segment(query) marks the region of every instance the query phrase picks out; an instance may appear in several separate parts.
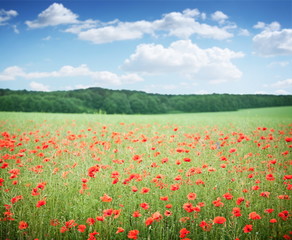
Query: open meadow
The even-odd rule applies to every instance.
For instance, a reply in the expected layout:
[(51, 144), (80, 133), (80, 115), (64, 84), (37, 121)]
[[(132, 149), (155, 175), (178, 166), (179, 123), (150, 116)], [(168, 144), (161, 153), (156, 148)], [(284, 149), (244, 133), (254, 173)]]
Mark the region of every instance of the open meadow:
[(152, 240), (236, 240), (292, 239), (291, 202), (292, 176), (291, 159), (292, 139), (292, 107), (278, 107), (280, 108), (250, 109), (233, 112), (187, 114), (141, 115), (56, 114), (0, 112), (0, 146), (1, 150), (0, 165), (0, 240), (23, 240), (80, 240), (123, 240), (127, 239)]

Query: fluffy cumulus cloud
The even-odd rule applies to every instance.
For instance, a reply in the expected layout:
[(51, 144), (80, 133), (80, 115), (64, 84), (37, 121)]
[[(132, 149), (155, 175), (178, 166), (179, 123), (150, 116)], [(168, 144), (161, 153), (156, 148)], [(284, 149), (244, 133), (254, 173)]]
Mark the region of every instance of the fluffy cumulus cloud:
[(13, 10), (9, 10), (7, 11), (3, 9), (0, 9), (0, 26), (2, 25), (6, 25), (8, 21), (12, 18), (17, 16), (18, 15), (17, 11)]
[(54, 3), (51, 5), (46, 9), (38, 15), (37, 19), (36, 19), (32, 21), (26, 21), (26, 23), (29, 27), (30, 28), (40, 28), (50, 26), (54, 26), (62, 24), (70, 24), (78, 22), (77, 17), (78, 19), (78, 15), (75, 14), (70, 10), (66, 8), (61, 4), (57, 3)]
[(264, 84), (263, 86), (266, 88), (270, 89), (270, 91), (276, 93), (274, 94), (283, 95), (287, 95), (292, 93), (292, 78), (289, 78), (282, 80), (269, 84)]
[(205, 38), (219, 39), (219, 40), (231, 38), (234, 35), (229, 31), (231, 27), (222, 25), (228, 17), (223, 12), (217, 11), (211, 17), (218, 22), (220, 26), (202, 23), (198, 20), (206, 20), (206, 14), (201, 12), (197, 9), (187, 9), (181, 12), (172, 12), (165, 14), (159, 19), (152, 21), (147, 21), (143, 20), (130, 22), (123, 22), (118, 20), (114, 20), (109, 22), (102, 22), (98, 20), (89, 19), (84, 21), (77, 20), (78, 16), (61, 4), (57, 3), (54, 3), (38, 15), (37, 19), (32, 21), (26, 21), (26, 24), (31, 28), (38, 28), (50, 26), (55, 26), (61, 24), (72, 24), (64, 31), (78, 35), (78, 39), (89, 41), (98, 44), (124, 40), (137, 39), (141, 38), (146, 34), (155, 35), (160, 34), (186, 39), (193, 35), (196, 35)]
[(193, 35), (196, 35), (207, 38), (219, 39), (220, 40), (229, 38), (233, 37), (233, 34), (227, 31), (227, 29), (223, 27), (214, 26), (203, 23), (201, 23), (197, 20), (199, 17), (204, 18), (204, 15), (201, 14), (198, 9), (187, 9), (182, 12), (172, 12), (164, 15), (162, 18), (152, 22), (153, 28), (157, 31), (164, 31), (168, 32), (168, 35), (174, 36), (186, 39)]
[(200, 48), (189, 40), (180, 40), (175, 42), (173, 42), (168, 48), (158, 44), (142, 44), (137, 47), (135, 52), (127, 59), (125, 61), (121, 67), (124, 70), (134, 72), (139, 72), (145, 74), (155, 74), (178, 73), (189, 79), (198, 80), (205, 80), (211, 83), (217, 83), (232, 80), (239, 79), (242, 75), (241, 71), (230, 61), (235, 58), (240, 58), (244, 56), (244, 54), (240, 52), (236, 52), (226, 49), (215, 47), (204, 49)]
[[(145, 33), (151, 34), (154, 32), (150, 23), (146, 21), (138, 21), (133, 23), (127, 22), (118, 22), (118, 24), (97, 28), (87, 29), (89, 30), (84, 31), (80, 31), (78, 34), (79, 39), (84, 40), (90, 41), (96, 44), (106, 43), (115, 41), (126, 40), (137, 39), (142, 38)], [(66, 31), (72, 31), (72, 29), (70, 29)]]
[(255, 53), (261, 56), (269, 57), (281, 55), (292, 55), (292, 29), (281, 29), (281, 25), (277, 22), (273, 22), (270, 24), (266, 24), (262, 22), (258, 22), (254, 27), (255, 29), (259, 29), (263, 30), (253, 38), (253, 42), (255, 51)]
[(68, 65), (61, 67), (58, 71), (46, 72), (27, 72), (23, 69), (17, 66), (12, 66), (5, 69), (0, 75), (0, 80), (5, 81), (11, 80), (15, 80), (18, 78), (32, 79), (51, 78), (74, 77), (87, 77), (97, 82), (105, 84), (118, 85), (125, 84), (129, 84), (141, 81), (144, 81), (141, 77), (136, 74), (128, 74), (120, 75), (107, 71), (93, 71), (89, 69), (87, 65), (81, 65), (77, 67), (72, 66)]
[(218, 23), (223, 24), (228, 18), (228, 16), (221, 11), (218, 11), (214, 12), (211, 16), (211, 18), (215, 21), (220, 22)]
[(0, 74), (0, 81), (14, 80), (18, 77), (22, 77), (25, 76), (25, 73), (22, 68), (21, 68), (17, 66), (10, 66), (12, 67), (8, 67), (1, 73)]
[(45, 85), (44, 84), (33, 81), (29, 83), (29, 85), (32, 90), (37, 91), (41, 91), (46, 92), (50, 91), (49, 86)]
[(288, 87), (292, 87), (292, 78), (288, 79), (280, 81), (277, 82), (272, 84), (271, 86), (276, 87), (285, 87), (283, 88)]

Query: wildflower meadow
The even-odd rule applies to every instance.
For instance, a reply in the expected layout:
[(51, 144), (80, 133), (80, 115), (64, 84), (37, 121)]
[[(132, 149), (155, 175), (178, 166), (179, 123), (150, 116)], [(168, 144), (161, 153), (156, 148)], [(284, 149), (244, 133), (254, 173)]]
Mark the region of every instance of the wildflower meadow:
[(128, 239), (161, 240), (217, 240), (247, 240), (292, 239), (291, 205), (292, 173), (291, 169), (292, 127), (292, 107), (241, 110), (237, 112), (152, 115), (51, 114), (47, 113), (0, 113), (0, 240), (63, 240), (124, 240)]

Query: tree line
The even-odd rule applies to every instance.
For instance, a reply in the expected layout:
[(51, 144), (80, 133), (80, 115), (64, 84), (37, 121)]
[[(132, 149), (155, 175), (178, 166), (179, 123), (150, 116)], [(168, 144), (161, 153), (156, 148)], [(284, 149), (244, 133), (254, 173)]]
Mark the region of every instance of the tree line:
[(186, 113), (205, 112), (234, 111), (239, 109), (252, 108), (272, 107), (279, 106), (292, 106), (292, 95), (273, 95), (251, 94), (225, 94), (185, 95), (174, 95), (150, 94), (140, 91), (118, 90), (114, 90), (99, 88), (88, 88), (68, 91), (40, 92), (36, 91), (18, 90), (0, 89), (0, 111), (44, 112), (61, 113), (93, 113), (122, 114), (154, 114), (184, 112)]

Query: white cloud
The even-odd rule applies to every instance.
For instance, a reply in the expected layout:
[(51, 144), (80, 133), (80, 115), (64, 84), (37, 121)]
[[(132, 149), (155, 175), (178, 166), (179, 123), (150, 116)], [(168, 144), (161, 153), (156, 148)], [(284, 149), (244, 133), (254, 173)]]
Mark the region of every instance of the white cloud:
[(12, 18), (17, 16), (18, 15), (17, 11), (13, 10), (9, 10), (7, 11), (3, 9), (0, 9), (0, 26), (2, 25), (6, 25), (8, 21)]
[(289, 65), (290, 63), (287, 61), (279, 61), (277, 62), (272, 62), (267, 66), (270, 67), (279, 67), (277, 66), (281, 67), (285, 67)]
[(48, 41), (52, 39), (52, 37), (50, 36), (46, 36), (48, 37), (45, 37), (41, 40)]
[(223, 24), (228, 18), (228, 16), (222, 12), (221, 11), (218, 11), (214, 12), (211, 16), (211, 18), (215, 21), (220, 22), (218, 23)]
[(250, 36), (250, 32), (246, 29), (239, 29), (238, 35), (241, 36)]
[[(207, 38), (211, 38), (220, 40), (230, 38), (234, 35), (230, 33), (224, 28), (221, 28), (217, 26), (212, 26), (207, 24), (203, 24), (196, 21), (196, 17), (199, 16), (199, 11), (196, 9), (192, 10), (186, 9), (182, 13), (178, 12), (172, 12), (164, 15), (162, 19), (154, 21), (153, 24), (154, 28), (159, 31), (167, 31), (169, 35), (178, 37), (186, 39), (195, 34), (202, 37)], [(188, 13), (193, 12), (193, 15)]]
[(275, 94), (280, 95), (289, 95), (292, 93), (282, 89), (276, 91), (275, 90)]
[[(210, 38), (220, 40), (231, 38), (233, 35), (229, 30), (237, 27), (236, 25), (224, 26), (224, 27), (202, 23), (197, 20), (202, 20), (206, 19), (206, 14), (201, 12), (197, 9), (186, 9), (181, 12), (172, 12), (165, 14), (159, 19), (152, 21), (147, 21), (143, 20), (130, 22), (123, 22), (115, 19), (115, 20), (108, 22), (103, 22), (96, 20), (88, 19), (84, 21), (77, 20), (78, 16), (69, 9), (65, 8), (62, 4), (54, 3), (38, 15), (37, 19), (25, 23), (31, 28), (40, 28), (50, 26), (54, 26), (62, 24), (71, 24), (64, 32), (69, 32), (77, 35), (79, 39), (89, 41), (98, 44), (124, 40), (137, 39), (141, 38), (146, 34), (154, 35), (161, 34), (186, 39), (193, 35), (205, 38)], [(220, 11), (216, 11), (211, 17), (221, 25), (229, 17)]]
[(244, 54), (240, 52), (235, 52), (228, 49), (227, 48), (223, 49), (216, 47), (205, 49), (200, 48), (189, 40), (181, 40), (174, 42), (167, 48), (161, 45), (149, 44), (142, 44), (137, 47), (135, 52), (129, 58), (125, 60), (121, 68), (126, 71), (139, 72), (146, 74), (159, 74), (178, 73), (189, 79), (196, 80), (205, 80), (214, 83), (239, 79), (242, 75), (241, 71), (231, 62), (231, 59), (236, 58), (240, 58), (244, 56)]
[(266, 25), (264, 22), (259, 21), (258, 23), (257, 21), (257, 24), (253, 26), (253, 28), (258, 29), (264, 29)]
[[(266, 88), (269, 88), (274, 94), (283, 95), (287, 95), (292, 93), (291, 91), (292, 89), (292, 78), (287, 78), (289, 79), (281, 80), (270, 84), (266, 84), (262, 85)], [(288, 90), (289, 88), (290, 92)]]
[(65, 32), (69, 32), (71, 33), (78, 34), (83, 30), (93, 29), (99, 26), (104, 26), (108, 24), (113, 24), (119, 21), (117, 20), (115, 20), (109, 23), (105, 24), (97, 20), (87, 19), (89, 20), (81, 21), (80, 21), (76, 24), (74, 24), (65, 30)]
[(227, 39), (233, 37), (232, 33), (228, 32), (228, 27), (211, 26), (207, 24), (203, 24), (197, 21), (198, 17), (203, 19), (207, 16), (203, 13), (202, 14), (196, 9), (187, 9), (181, 12), (171, 12), (163, 15), (162, 18), (152, 21), (145, 21), (145, 20), (130, 22), (124, 22), (117, 20), (105, 23), (98, 21), (91, 20), (81, 21), (65, 30), (66, 31), (77, 35), (79, 39), (90, 41), (96, 44), (108, 43), (109, 42), (142, 38), (146, 34), (153, 35), (153, 36), (161, 33), (170, 36), (186, 39), (193, 35), (195, 35), (206, 38), (220, 39), (218, 40)]
[(45, 92), (50, 91), (49, 86), (45, 85), (41, 83), (35, 82), (33, 81), (32, 83), (31, 81), (29, 85), (32, 90), (37, 91), (43, 91)]
[(292, 29), (282, 29), (281, 31), (281, 25), (277, 22), (273, 22), (270, 24), (266, 24), (262, 22), (259, 22), (253, 27), (259, 29), (263, 29), (263, 31), (255, 36), (254, 35), (253, 42), (255, 51), (257, 55), (268, 57), (280, 55), (291, 55), (292, 53)]
[(78, 35), (79, 39), (90, 41), (96, 44), (106, 43), (116, 41), (124, 40), (137, 39), (142, 38), (145, 33), (151, 34), (153, 31), (150, 23), (146, 21), (139, 21), (137, 22), (130, 23), (126, 22), (120, 22), (115, 26), (107, 26), (99, 28), (95, 28), (87, 30), (82, 32), (82, 30)]
[(277, 31), (281, 29), (281, 25), (277, 22), (272, 22), (271, 24), (267, 24), (263, 22), (258, 22), (257, 24), (252, 27), (256, 29), (261, 29), (269, 31)]
[(1, 73), (0, 74), (0, 81), (4, 81), (15, 80), (17, 76), (18, 77), (24, 77), (25, 75), (25, 73), (22, 68), (21, 68), (17, 66), (10, 66), (12, 67), (8, 67)]
[(21, 33), (20, 32), (17, 27), (17, 25), (12, 25), (13, 31), (17, 34)]
[(72, 77), (87, 77), (97, 82), (105, 83), (114, 85), (129, 84), (142, 81), (144, 80), (136, 74), (128, 74), (120, 75), (107, 71), (93, 71), (88, 68), (87, 65), (84, 64), (77, 67), (75, 67), (68, 65), (61, 67), (58, 71), (46, 72), (26, 72), (21, 68), (17, 66), (7, 67), (0, 75), (0, 80), (5, 81), (14, 80), (20, 77), (22, 78), (29, 79), (51, 78)]
[(292, 78), (291, 78), (289, 79), (288, 79), (276, 82), (276, 83), (271, 84), (272, 87), (288, 87), (292, 86)]
[(201, 12), (201, 18), (202, 20), (206, 20), (207, 18), (207, 14), (203, 12), (202, 14)]
[(50, 26), (54, 26), (62, 24), (69, 24), (76, 23), (78, 22), (77, 17), (78, 19), (78, 15), (75, 14), (70, 10), (66, 8), (60, 3), (54, 3), (51, 5), (45, 10), (39, 14), (36, 20), (30, 21), (26, 21), (26, 23), (29, 27), (30, 28), (40, 28)]

